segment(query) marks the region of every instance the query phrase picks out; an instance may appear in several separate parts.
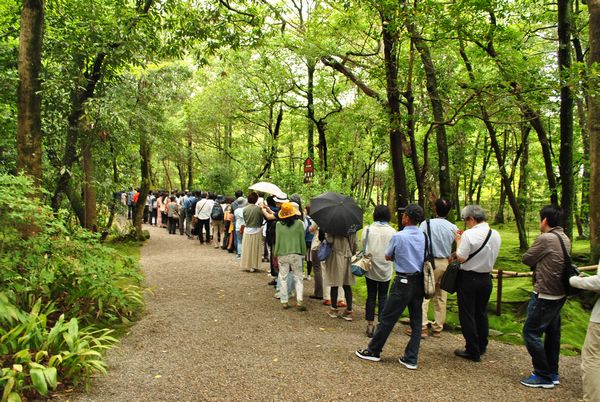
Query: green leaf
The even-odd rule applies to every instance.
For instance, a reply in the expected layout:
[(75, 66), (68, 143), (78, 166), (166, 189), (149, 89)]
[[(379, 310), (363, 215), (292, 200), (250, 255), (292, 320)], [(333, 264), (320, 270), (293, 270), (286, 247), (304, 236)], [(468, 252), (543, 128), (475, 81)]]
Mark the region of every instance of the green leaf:
[(14, 387), (15, 382), (15, 378), (14, 377), (10, 377), (6, 383), (5, 388), (2, 395), (2, 401), (4, 401), (8, 399), (13, 387)]
[(44, 370), (44, 375), (48, 384), (54, 389), (57, 387), (57, 369), (54, 367), (49, 367), (45, 369)]
[(34, 360), (39, 363), (43, 358), (48, 356), (48, 352), (45, 350), (40, 350), (42, 351), (38, 351), (35, 355), (35, 359)]
[(8, 397), (7, 402), (22, 402), (22, 400), (18, 393), (14, 392), (12, 392)]
[(68, 327), (68, 332), (70, 336), (74, 339), (76, 339), (78, 336), (78, 322), (76, 318), (72, 318), (69, 322)]
[(43, 370), (38, 368), (33, 368), (30, 372), (31, 379), (34, 387), (41, 395), (47, 395), (48, 391), (46, 380), (44, 376)]

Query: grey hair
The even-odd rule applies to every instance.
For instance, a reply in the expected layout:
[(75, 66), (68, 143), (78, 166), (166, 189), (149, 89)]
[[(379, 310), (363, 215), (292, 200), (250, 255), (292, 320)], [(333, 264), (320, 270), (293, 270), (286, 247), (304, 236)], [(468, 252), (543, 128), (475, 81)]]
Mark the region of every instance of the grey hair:
[(482, 222), (486, 220), (486, 215), (484, 209), (478, 205), (474, 204), (472, 205), (468, 205), (464, 207), (461, 211), (461, 219), (466, 219), (471, 217), (477, 222)]

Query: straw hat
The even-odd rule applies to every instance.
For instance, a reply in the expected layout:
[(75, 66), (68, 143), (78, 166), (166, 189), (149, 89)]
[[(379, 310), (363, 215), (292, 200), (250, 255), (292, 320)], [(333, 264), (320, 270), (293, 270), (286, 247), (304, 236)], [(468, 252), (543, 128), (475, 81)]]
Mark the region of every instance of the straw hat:
[(285, 219), (296, 215), (298, 211), (297, 210), (290, 202), (284, 202), (281, 207), (280, 212), (279, 210), (278, 217), (281, 219)]

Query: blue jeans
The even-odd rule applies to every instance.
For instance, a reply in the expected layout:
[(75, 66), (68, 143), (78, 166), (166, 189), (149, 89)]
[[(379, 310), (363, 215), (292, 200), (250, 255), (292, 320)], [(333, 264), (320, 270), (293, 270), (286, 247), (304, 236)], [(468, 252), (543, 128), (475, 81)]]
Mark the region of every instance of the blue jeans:
[[(530, 299), (527, 311), (527, 317), (523, 329), (523, 337), (528, 351), (531, 356), (535, 374), (548, 381), (552, 381), (552, 374), (558, 374), (558, 365), (560, 349), (561, 327), (561, 321), (560, 312), (566, 300), (566, 297), (556, 300), (551, 300), (541, 299), (534, 293)], [(541, 338), (545, 334), (543, 343)]]
[(379, 317), (379, 322), (368, 348), (374, 354), (379, 355), (389, 336), (396, 323), (404, 311), (408, 306), (412, 334), (410, 340), (405, 349), (404, 357), (405, 361), (411, 364), (417, 364), (419, 350), (421, 337), (422, 315), (422, 305), (424, 293), (423, 280), (422, 274), (410, 275), (397, 273), (394, 281), (391, 286), (385, 306)]
[(242, 247), (243, 234), (241, 234), (241, 232), (236, 230), (235, 233), (236, 248), (237, 257), (241, 257)]

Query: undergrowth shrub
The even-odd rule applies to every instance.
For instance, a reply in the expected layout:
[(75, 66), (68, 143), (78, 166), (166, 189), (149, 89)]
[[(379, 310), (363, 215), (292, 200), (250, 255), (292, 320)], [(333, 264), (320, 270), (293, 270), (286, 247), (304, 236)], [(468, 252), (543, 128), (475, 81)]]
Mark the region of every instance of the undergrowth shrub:
[[(0, 291), (0, 352), (2, 400), (18, 400), (18, 395), (28, 396), (37, 392), (42, 395), (62, 384), (86, 384), (91, 374), (106, 371), (100, 352), (114, 343), (110, 327), (129, 322), (143, 306), (143, 289), (140, 284), (142, 279), (137, 262), (102, 244), (97, 235), (80, 228), (68, 229), (61, 217), (56, 217), (32, 195), (32, 183), (24, 177), (0, 175)], [(35, 227), (35, 235), (22, 237), (23, 226)]]

